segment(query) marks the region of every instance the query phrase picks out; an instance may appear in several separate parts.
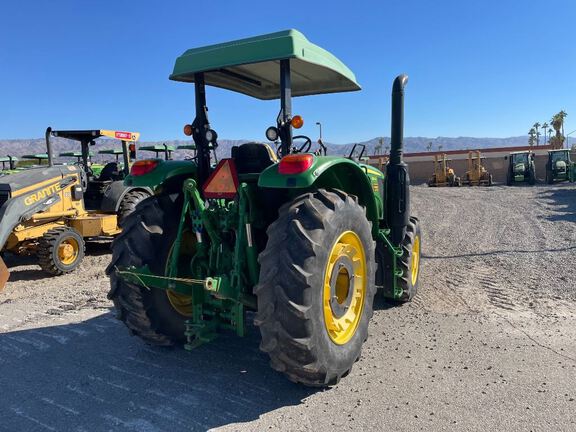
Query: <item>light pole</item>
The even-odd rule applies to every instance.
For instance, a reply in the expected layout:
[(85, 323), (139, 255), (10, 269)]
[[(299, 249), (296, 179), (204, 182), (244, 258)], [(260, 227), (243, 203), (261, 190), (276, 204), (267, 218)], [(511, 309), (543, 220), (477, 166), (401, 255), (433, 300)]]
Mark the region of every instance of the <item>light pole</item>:
[(322, 140), (322, 124), (320, 122), (316, 122), (316, 125), (320, 126), (319, 127), (319, 138), (321, 142)]
[(568, 137), (572, 134), (576, 132), (576, 130), (573, 130), (573, 131), (567, 134), (566, 137), (566, 147), (569, 148), (570, 148), (568, 141)]

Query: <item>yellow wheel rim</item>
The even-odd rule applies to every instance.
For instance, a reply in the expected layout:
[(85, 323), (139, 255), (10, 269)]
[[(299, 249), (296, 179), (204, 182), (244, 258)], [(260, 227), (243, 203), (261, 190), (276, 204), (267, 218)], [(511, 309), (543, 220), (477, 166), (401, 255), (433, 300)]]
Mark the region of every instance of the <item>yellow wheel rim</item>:
[(78, 257), (79, 253), (79, 244), (77, 240), (71, 237), (64, 240), (58, 245), (58, 257), (61, 263), (65, 265), (70, 265), (74, 263)]
[[(193, 314), (193, 303), (192, 296), (184, 294), (171, 290), (166, 290), (166, 294), (171, 305), (176, 312), (186, 317), (191, 317)], [(180, 253), (185, 256), (189, 256), (186, 254), (191, 254), (194, 248), (191, 232), (187, 231), (183, 233), (182, 243)], [(165, 274), (168, 274), (168, 268), (174, 248), (172, 244), (166, 263)], [(178, 276), (185, 276), (183, 275), (175, 275)]]
[(192, 317), (192, 307), (193, 305), (191, 296), (179, 293), (171, 290), (167, 290), (166, 293), (170, 303), (175, 310), (180, 314), (187, 317)]
[(367, 278), (366, 255), (361, 241), (357, 234), (351, 231), (346, 231), (340, 235), (330, 251), (325, 271), (323, 295), (323, 306), (325, 327), (331, 340), (338, 345), (346, 344), (354, 335), (361, 319), (366, 295)]
[(410, 268), (411, 266), (411, 283), (413, 287), (416, 283), (418, 278), (419, 271), (420, 251), (420, 237), (416, 236), (413, 243)]

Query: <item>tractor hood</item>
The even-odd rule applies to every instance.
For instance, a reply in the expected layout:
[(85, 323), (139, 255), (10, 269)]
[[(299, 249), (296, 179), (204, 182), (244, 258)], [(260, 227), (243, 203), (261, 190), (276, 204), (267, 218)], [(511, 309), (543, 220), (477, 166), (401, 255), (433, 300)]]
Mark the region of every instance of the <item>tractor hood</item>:
[(526, 171), (525, 164), (523, 163), (518, 163), (514, 165), (514, 173), (522, 174)]
[(4, 195), (8, 194), (13, 197), (17, 196), (36, 189), (41, 189), (44, 185), (73, 172), (79, 172), (79, 168), (71, 165), (67, 166), (63, 165), (59, 166), (32, 168), (28, 169), (0, 177), (0, 194)]
[(69, 174), (81, 175), (80, 167), (72, 166), (53, 166), (51, 167), (33, 168), (12, 174), (0, 177), (0, 250), (4, 248), (7, 239), (14, 228), (20, 223), (29, 219), (35, 214), (44, 210), (54, 204), (54, 200), (58, 199), (58, 192), (75, 178)]
[(556, 169), (560, 171), (566, 171), (567, 167), (567, 165), (565, 161), (559, 160), (561, 161), (557, 161), (555, 164)]

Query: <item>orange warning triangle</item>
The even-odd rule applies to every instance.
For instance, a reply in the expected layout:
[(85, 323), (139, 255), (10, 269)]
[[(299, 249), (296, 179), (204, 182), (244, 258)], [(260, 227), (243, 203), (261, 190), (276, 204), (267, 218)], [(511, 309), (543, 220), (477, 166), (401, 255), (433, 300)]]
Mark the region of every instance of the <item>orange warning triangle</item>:
[(233, 159), (223, 159), (212, 173), (204, 185), (203, 190), (205, 198), (227, 198), (232, 199), (236, 195), (238, 188), (238, 180), (235, 165)]

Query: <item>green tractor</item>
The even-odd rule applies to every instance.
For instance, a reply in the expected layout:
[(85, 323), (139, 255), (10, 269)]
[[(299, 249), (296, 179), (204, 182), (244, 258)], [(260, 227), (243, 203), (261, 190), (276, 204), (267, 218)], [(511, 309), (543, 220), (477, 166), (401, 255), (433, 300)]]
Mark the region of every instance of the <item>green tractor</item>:
[[(393, 83), (390, 161), (385, 173), (347, 157), (314, 155), (310, 138), (303, 135), (293, 136), (293, 130), (302, 126), (303, 118), (292, 115), (292, 97), (360, 90), (353, 73), (333, 55), (308, 41), (301, 33), (292, 30), (186, 51), (176, 62), (171, 80), (194, 83), (196, 112), (194, 121), (183, 128), (186, 135), (193, 137), (198, 157), (189, 161), (143, 160), (134, 163), (126, 185), (156, 187), (156, 194), (143, 202), (124, 221), (122, 234), (112, 243), (113, 257), (107, 271), (112, 282), (109, 296), (114, 302), (119, 317), (131, 332), (150, 344), (165, 346), (182, 345), (189, 350), (215, 339), (220, 331), (231, 331), (242, 337), (247, 331), (246, 311), (255, 311), (254, 322), (261, 334), (261, 350), (269, 355), (272, 367), (293, 381), (311, 386), (331, 386), (349, 373), (367, 337), (376, 290), (398, 302), (409, 302), (417, 293), (422, 239), (418, 220), (410, 215), (408, 166), (403, 162), (403, 115), (405, 75), (398, 76)], [(265, 143), (246, 143), (232, 149), (232, 157), (221, 160), (215, 168), (211, 163), (211, 153), (217, 146), (217, 135), (208, 119), (205, 85), (223, 88), (264, 100), (280, 99), (280, 110), (275, 124), (266, 130), (268, 140), (280, 143), (276, 153)]]
[(548, 160), (546, 166), (546, 184), (552, 184), (556, 182), (568, 181), (572, 182), (576, 181), (576, 162), (572, 162), (570, 156), (570, 151), (567, 149), (560, 149), (556, 150), (548, 150)]
[(172, 153), (177, 149), (173, 146), (170, 146), (164, 143), (164, 144), (159, 145), (143, 146), (138, 149), (141, 151), (147, 151), (155, 153), (155, 158), (159, 158), (161, 154), (165, 160), (172, 160)]
[(13, 156), (8, 155), (5, 157), (0, 157), (0, 162), (2, 165), (2, 167), (0, 171), (0, 175), (4, 175), (16, 172), (17, 168), (18, 158)]
[(533, 186), (536, 182), (536, 176), (534, 158), (534, 154), (530, 151), (521, 151), (519, 152), (513, 152), (508, 156), (504, 156), (509, 162), (508, 167), (506, 184), (510, 186), (517, 183), (527, 183)]

